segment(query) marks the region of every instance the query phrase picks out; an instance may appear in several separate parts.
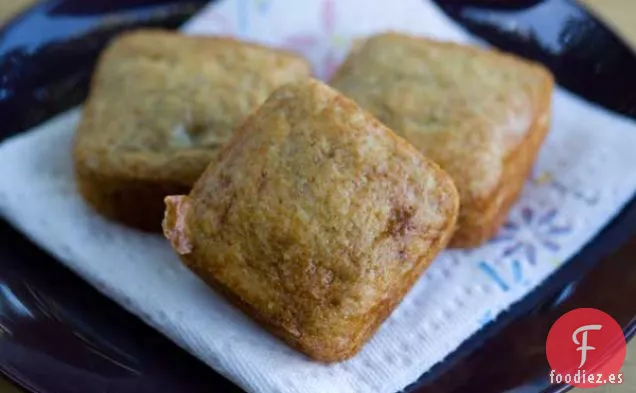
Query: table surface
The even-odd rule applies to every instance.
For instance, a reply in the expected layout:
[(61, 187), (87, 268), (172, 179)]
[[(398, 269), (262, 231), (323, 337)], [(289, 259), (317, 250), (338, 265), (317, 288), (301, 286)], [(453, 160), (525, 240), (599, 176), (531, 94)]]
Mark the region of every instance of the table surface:
[[(614, 25), (617, 31), (636, 46), (636, 0), (580, 0), (597, 12), (600, 16)], [(636, 378), (636, 341), (633, 341), (629, 346), (627, 357), (623, 370), (627, 383), (622, 385), (608, 386), (590, 390), (585, 390), (601, 393), (626, 393), (634, 391), (633, 385), (635, 381), (630, 381), (630, 377)], [(38, 0), (0, 0), (0, 23), (8, 19), (23, 8), (36, 2)], [(0, 393), (21, 393), (19, 390), (13, 387), (7, 382), (0, 379)], [(583, 389), (573, 391), (576, 393), (585, 393)]]

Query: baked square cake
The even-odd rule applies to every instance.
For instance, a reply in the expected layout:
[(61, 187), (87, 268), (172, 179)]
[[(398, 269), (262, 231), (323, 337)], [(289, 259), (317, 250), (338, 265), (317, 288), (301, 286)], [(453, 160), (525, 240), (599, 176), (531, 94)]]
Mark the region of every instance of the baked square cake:
[(166, 198), (165, 234), (186, 265), (245, 312), (287, 343), (315, 359), (327, 362), (339, 361), (353, 356), (372, 335), (451, 237), (458, 212), (458, 195), (451, 178), (436, 165), (353, 102), (320, 82), (309, 80), (287, 85), (279, 89), (239, 128), (214, 165), (207, 168), (188, 196), (171, 196)]
[(96, 210), (109, 217), (142, 229), (160, 231), (164, 208), (163, 198), (170, 194), (187, 192), (231, 135), (234, 129), (280, 85), (310, 76), (310, 67), (304, 59), (290, 53), (219, 37), (193, 37), (160, 30), (141, 30), (126, 34), (115, 40), (102, 56), (93, 79), (91, 90), (77, 134), (74, 152), (77, 178), (82, 195)]
[(442, 167), (454, 180), (460, 194), (461, 206), (457, 231), (450, 244), (455, 247), (471, 247), (479, 245), (491, 238), (505, 219), (510, 207), (518, 197), (549, 127), (553, 77), (544, 67), (500, 52), (435, 41), (396, 33), (388, 33), (374, 36), (357, 45), (331, 81), (331, 85), (356, 102)]

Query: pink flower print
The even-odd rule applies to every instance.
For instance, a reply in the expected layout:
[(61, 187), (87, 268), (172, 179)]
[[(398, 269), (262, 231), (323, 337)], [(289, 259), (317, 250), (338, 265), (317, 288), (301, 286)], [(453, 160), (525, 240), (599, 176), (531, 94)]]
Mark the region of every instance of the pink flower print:
[(323, 3), (322, 16), (321, 14), (324, 31), (331, 33), (334, 29), (335, 25), (335, 6), (333, 0), (324, 0)]
[(320, 18), (322, 27), (322, 32), (314, 35), (310, 34), (299, 34), (290, 36), (284, 39), (283, 46), (290, 49), (301, 53), (311, 60), (315, 68), (316, 75), (322, 79), (327, 80), (332, 76), (339, 64), (340, 57), (347, 45), (347, 40), (335, 33), (336, 27), (336, 13), (334, 0), (323, 0)]

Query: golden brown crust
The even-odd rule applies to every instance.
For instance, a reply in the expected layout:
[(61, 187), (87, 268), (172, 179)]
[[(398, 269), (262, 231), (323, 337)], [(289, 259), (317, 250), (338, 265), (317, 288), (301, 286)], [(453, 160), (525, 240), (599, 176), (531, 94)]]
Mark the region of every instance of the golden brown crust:
[(219, 155), (218, 161), (207, 169), (188, 196), (168, 198), (164, 231), (187, 265), (212, 286), (224, 293), (242, 309), (292, 346), (316, 359), (327, 362), (343, 360), (355, 354), (394, 308), (437, 253), (445, 247), (452, 234), (459, 208), (458, 194), (450, 177), (410, 145), (361, 109), (352, 101), (317, 81), (306, 81), (288, 85), (276, 91), (257, 112), (250, 116)]
[(304, 59), (289, 53), (221, 37), (190, 37), (171, 32), (156, 30), (139, 30), (122, 36), (115, 40), (102, 55), (94, 77), (75, 143), (74, 155), (80, 192), (90, 204), (107, 216), (142, 229), (159, 230), (163, 209), (163, 196), (188, 190), (230, 137), (234, 128), (278, 86), (310, 76), (310, 67)]
[[(458, 248), (475, 247), (487, 241), (494, 236), (505, 221), (511, 207), (517, 200), (531, 171), (540, 148), (549, 129), (549, 121), (544, 121), (540, 115), (535, 120), (523, 141), (512, 151), (505, 156), (503, 174), (497, 187), (487, 199), (483, 199), (474, 205), (475, 209), (470, 212), (474, 215), (458, 219), (464, 225), (463, 230), (458, 230), (451, 240), (449, 246)], [(546, 97), (541, 101), (544, 105), (542, 112), (549, 116), (552, 87), (551, 83), (545, 87)]]
[(164, 197), (180, 189), (183, 194), (189, 192), (191, 186), (178, 183), (156, 182), (137, 180), (128, 180), (120, 178), (110, 178), (106, 176), (97, 176), (91, 173), (85, 174), (81, 168), (75, 171), (79, 192), (94, 209), (104, 216), (112, 220), (120, 222), (126, 225), (146, 231), (158, 231), (165, 207), (163, 201)]
[(376, 35), (356, 46), (331, 81), (333, 86), (353, 99), (410, 142), (428, 157), (441, 165), (453, 178), (459, 190), (462, 204), (457, 232), (450, 244), (455, 247), (473, 247), (487, 241), (498, 228), (517, 197), (548, 128), (552, 86), (553, 82), (550, 73), (541, 66), (503, 53), (393, 33)]

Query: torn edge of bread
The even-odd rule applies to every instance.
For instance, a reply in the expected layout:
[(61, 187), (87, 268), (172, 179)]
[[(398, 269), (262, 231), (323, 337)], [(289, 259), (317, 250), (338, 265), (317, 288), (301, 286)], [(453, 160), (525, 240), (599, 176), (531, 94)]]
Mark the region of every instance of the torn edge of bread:
[(166, 205), (166, 210), (162, 225), (164, 236), (170, 241), (173, 248), (181, 255), (186, 255), (192, 252), (193, 248), (189, 230), (186, 221), (191, 206), (190, 197), (183, 195), (169, 196), (165, 197), (164, 201)]

